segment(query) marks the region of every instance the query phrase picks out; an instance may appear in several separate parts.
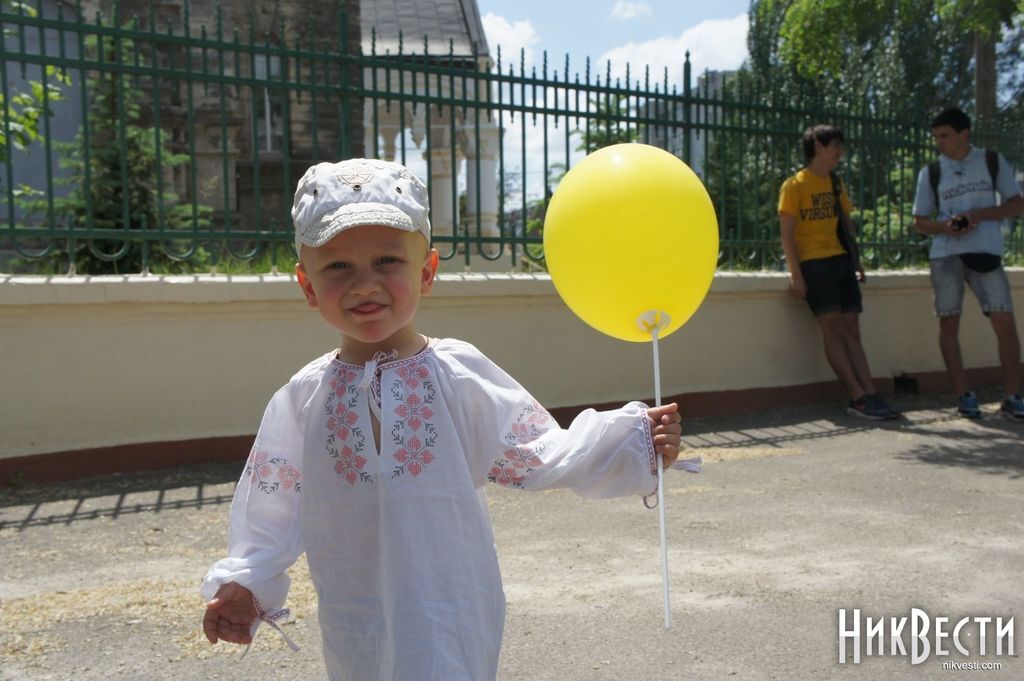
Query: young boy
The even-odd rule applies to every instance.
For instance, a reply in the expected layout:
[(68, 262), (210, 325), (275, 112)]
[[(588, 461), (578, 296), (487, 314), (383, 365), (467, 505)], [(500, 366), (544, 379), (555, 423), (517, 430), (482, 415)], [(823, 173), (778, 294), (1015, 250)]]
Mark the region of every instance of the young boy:
[(401, 165), (374, 160), (358, 159), (312, 166), (298, 183), (292, 213), (298, 254), (297, 278), (309, 305), (340, 333), (340, 346), (302, 368), (270, 401), (231, 506), (228, 556), (211, 567), (200, 590), (208, 602), (203, 626), (208, 639), (247, 644), (260, 620), (276, 626), (290, 584), (285, 570), (305, 551), (316, 591), (326, 667), (331, 680), (485, 681), (496, 677), (505, 603), (483, 488), (485, 482), (532, 490), (564, 486), (593, 497), (651, 493), (657, 484), (656, 453), (669, 465), (678, 457), (681, 428), (676, 403), (650, 409), (636, 401), (611, 412), (585, 411), (565, 430), (518, 384), (471, 345), (457, 340), (426, 338), (413, 328), (420, 297), (431, 291), (438, 265), (438, 252), (431, 248), (426, 186)]
[(840, 129), (827, 125), (818, 125), (805, 130), (802, 142), (807, 165), (782, 185), (778, 206), (782, 244), (790, 274), (789, 292), (797, 299), (806, 300), (822, 332), (825, 353), (829, 364), (849, 395), (848, 413), (868, 419), (881, 420), (899, 418), (901, 414), (886, 403), (878, 394), (873, 384), (867, 358), (861, 343), (859, 324), (862, 302), (858, 281), (865, 281), (865, 275), (852, 237), (841, 239), (839, 234), (852, 234), (849, 218), (851, 204), (845, 189), (834, 174), (844, 150), (844, 139)]

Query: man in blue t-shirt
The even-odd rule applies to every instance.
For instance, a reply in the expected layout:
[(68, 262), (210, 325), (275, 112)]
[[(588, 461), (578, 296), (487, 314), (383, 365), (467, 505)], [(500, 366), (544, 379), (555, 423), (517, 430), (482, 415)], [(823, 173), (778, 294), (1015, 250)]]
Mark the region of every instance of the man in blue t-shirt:
[(1003, 244), (1001, 221), (1024, 213), (1021, 191), (1005, 158), (973, 147), (970, 142), (970, 119), (961, 109), (951, 108), (942, 112), (931, 121), (932, 134), (940, 153), (938, 164), (920, 170), (913, 208), (914, 226), (920, 233), (931, 236), (930, 265), (936, 313), (940, 323), (940, 348), (952, 383), (959, 397), (959, 413), (969, 418), (979, 418), (981, 414), (977, 397), (968, 385), (958, 338), (959, 325), (965, 282), (970, 286), (996, 334), (1005, 392), (999, 412), (1005, 416), (1024, 421), (1024, 402), (1020, 395), (1020, 348), (1008, 279), (1001, 263)]

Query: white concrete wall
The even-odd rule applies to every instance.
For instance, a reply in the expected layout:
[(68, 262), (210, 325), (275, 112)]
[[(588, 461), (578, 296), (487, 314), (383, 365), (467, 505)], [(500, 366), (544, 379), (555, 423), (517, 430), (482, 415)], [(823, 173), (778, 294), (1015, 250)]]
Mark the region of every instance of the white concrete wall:
[[(132, 443), (172, 441), (254, 433), (269, 395), (304, 363), (334, 346), (337, 338), (304, 303), (292, 276), (216, 276), (194, 277), (0, 277), (0, 458)], [(650, 397), (653, 393), (650, 345), (621, 342), (603, 336), (575, 318), (561, 302), (547, 276), (445, 274), (421, 309), (418, 328), (429, 335), (458, 337), (475, 344), (552, 408)], [(832, 380), (813, 319), (805, 306), (786, 295), (784, 274), (717, 274), (707, 301), (687, 325), (661, 343), (663, 393), (669, 395), (806, 384)], [(877, 377), (942, 370), (927, 274), (923, 272), (873, 273), (865, 287), (864, 344)], [(967, 367), (996, 365), (994, 336), (969, 295), (961, 331)], [(1018, 310), (1024, 309), (1024, 268), (1010, 272)]]

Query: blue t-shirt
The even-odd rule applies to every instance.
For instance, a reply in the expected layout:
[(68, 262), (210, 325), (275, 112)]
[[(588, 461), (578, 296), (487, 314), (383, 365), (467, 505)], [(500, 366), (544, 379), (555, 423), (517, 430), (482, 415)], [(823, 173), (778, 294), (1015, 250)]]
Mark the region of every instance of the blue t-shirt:
[[(924, 167), (919, 173), (913, 209), (913, 216), (929, 217), (936, 211), (938, 220), (948, 220), (951, 216), (972, 210), (997, 205), (989, 172), (986, 163), (984, 150), (972, 146), (967, 156), (959, 162), (941, 154), (939, 161), (941, 170), (938, 191), (940, 205), (936, 209), (934, 196), (929, 180), (928, 166)], [(981, 222), (978, 228), (963, 236), (940, 234), (933, 235), (929, 258), (936, 259), (963, 253), (985, 253), (1003, 255), (1003, 236), (1000, 221), (988, 220)], [(1022, 192), (1014, 178), (1012, 170), (1004, 157), (999, 155), (999, 169), (996, 189), (1004, 202)]]

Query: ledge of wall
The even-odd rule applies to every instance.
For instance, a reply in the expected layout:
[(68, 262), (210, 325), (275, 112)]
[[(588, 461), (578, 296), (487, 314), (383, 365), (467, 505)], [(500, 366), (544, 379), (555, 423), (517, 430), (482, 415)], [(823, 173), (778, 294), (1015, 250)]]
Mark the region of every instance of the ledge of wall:
[[(0, 306), (105, 304), (126, 303), (220, 304), (235, 302), (271, 301), (293, 302), (298, 299), (296, 276), (289, 274), (244, 275), (118, 275), (90, 276), (25, 276), (0, 274)], [(522, 297), (548, 297), (557, 295), (549, 275), (512, 273), (439, 273), (434, 298), (461, 298), (499, 296)], [(780, 272), (717, 272), (708, 295), (765, 293), (775, 297), (786, 289), (787, 274)], [(930, 288), (928, 272), (918, 270), (871, 272), (869, 287), (872, 291)], [(1024, 284), (1024, 268), (1010, 268), (1009, 272), (1015, 288)]]

